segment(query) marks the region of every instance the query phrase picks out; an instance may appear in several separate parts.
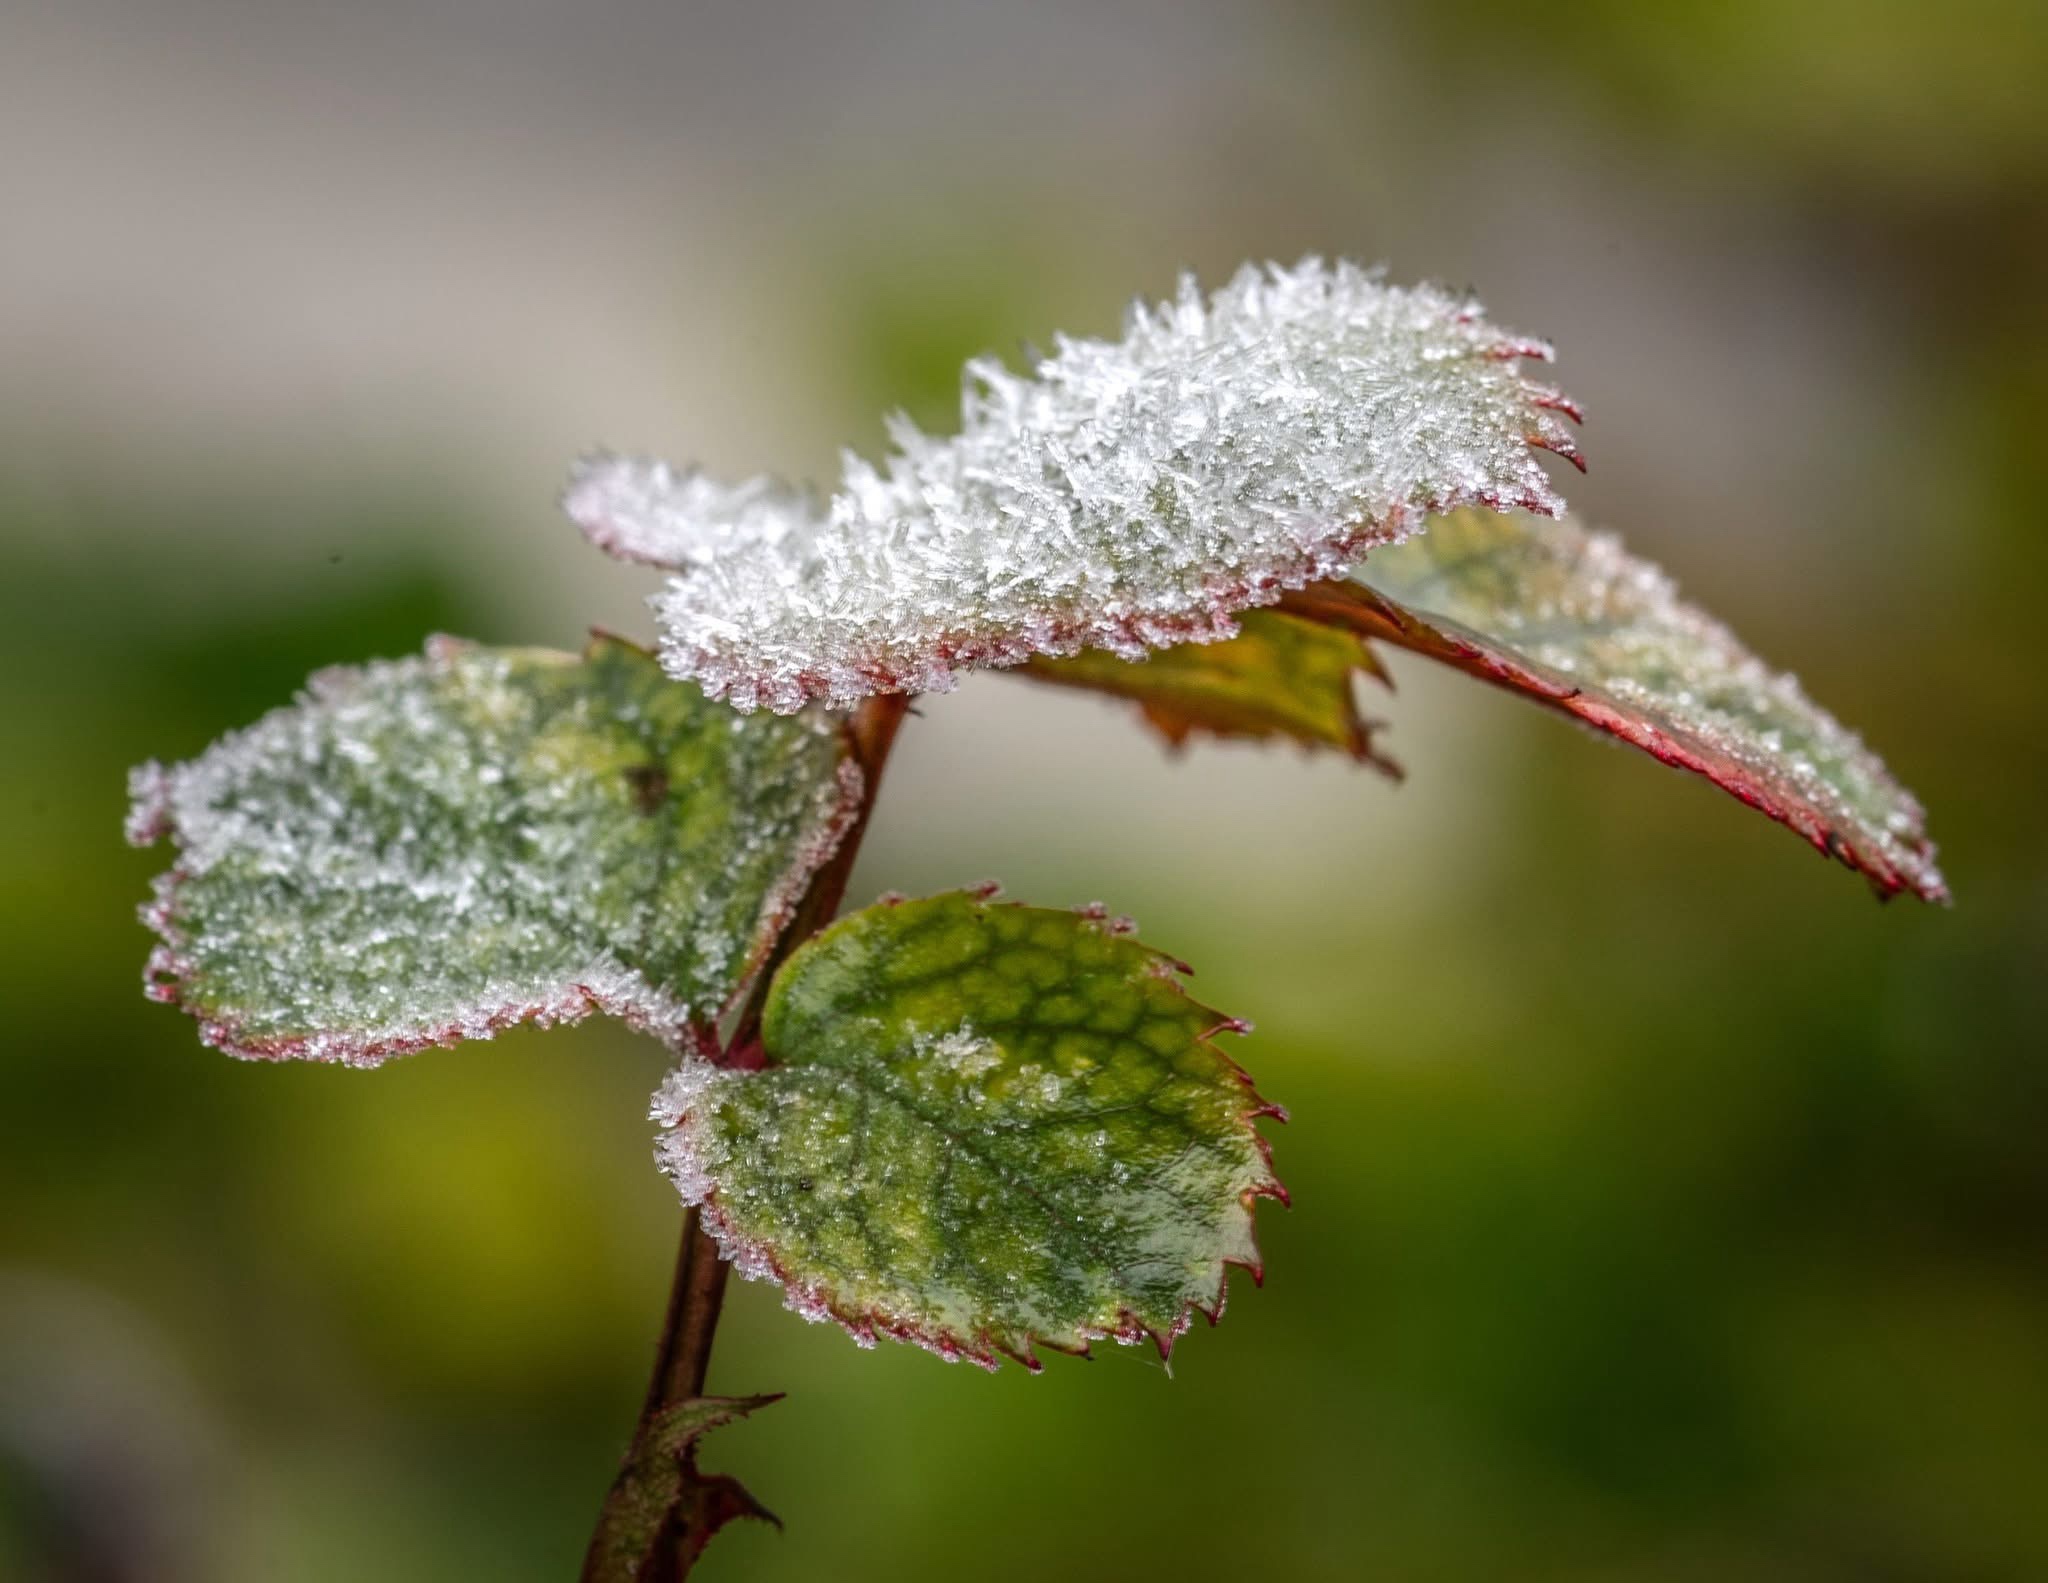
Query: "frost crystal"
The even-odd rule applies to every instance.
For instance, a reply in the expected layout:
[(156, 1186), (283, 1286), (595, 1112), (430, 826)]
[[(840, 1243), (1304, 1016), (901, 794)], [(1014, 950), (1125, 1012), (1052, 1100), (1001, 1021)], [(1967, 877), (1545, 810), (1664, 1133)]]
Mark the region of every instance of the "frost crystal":
[(823, 507), (766, 481), (728, 488), (659, 463), (598, 455), (581, 464), (564, 497), (569, 516), (602, 548), (676, 573), (657, 600), (666, 668), (740, 707), (791, 712), (813, 698), (843, 706), (871, 693), (948, 689), (957, 668), (1102, 647), (1121, 655), (1234, 635), (1233, 612), (1343, 571), (1363, 548), (1405, 537), (1427, 513), (1470, 503), (1561, 509), (1531, 446), (1577, 458), (1563, 418), (1578, 416), (1564, 396), (1521, 375), (1521, 358), (1549, 358), (1548, 347), (1487, 325), (1476, 302), (1432, 287), (1390, 288), (1372, 272), (1310, 259), (1293, 268), (1246, 269), (1206, 301), (1190, 278), (1170, 303), (1134, 306), (1120, 342), (1062, 339), (1027, 377), (984, 359), (967, 365), (959, 435), (928, 438), (899, 416), (889, 426), (895, 449), (878, 469), (849, 455), (840, 489)]
[[(1920, 806), (1855, 735), (1809, 699), (1794, 676), (1768, 668), (1721, 623), (1683, 600), (1667, 574), (1627, 552), (1617, 537), (1563, 521), (1469, 511), (1451, 514), (1409, 543), (1372, 552), (1354, 575), (1383, 601), (1384, 624), (1369, 631), (1537, 698), (1680, 767), (1697, 770), (1867, 876), (1885, 894), (1908, 888), (1929, 901), (1948, 899)], [(1306, 602), (1334, 596), (1310, 590)]]
[(161, 937), (145, 979), (150, 993), (200, 1017), (204, 1039), (239, 1055), (364, 1063), (529, 1021), (546, 1024), (607, 1010), (679, 1046), (697, 1042), (758, 967), (810, 874), (835, 846), (860, 790), (837, 726), (823, 717), (745, 720), (661, 675), (651, 656), (614, 640), (599, 641), (586, 659), (534, 650), (489, 650), (438, 640), (423, 658), (320, 673), (301, 699), (175, 769), (149, 764), (134, 773), (129, 835), (140, 844), (171, 834), (181, 851), (143, 915)]

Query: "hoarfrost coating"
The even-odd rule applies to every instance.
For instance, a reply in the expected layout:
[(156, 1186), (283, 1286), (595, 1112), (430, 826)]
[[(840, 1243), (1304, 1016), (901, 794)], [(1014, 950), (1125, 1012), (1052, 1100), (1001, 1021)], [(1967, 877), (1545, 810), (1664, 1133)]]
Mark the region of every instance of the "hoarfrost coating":
[(544, 1025), (607, 1011), (679, 1047), (697, 1048), (764, 959), (813, 873), (835, 848), (863, 792), (837, 724), (822, 716), (746, 719), (663, 676), (649, 654), (602, 640), (583, 658), (537, 650), (492, 650), (442, 640), (420, 658), (321, 673), (302, 697), (181, 766), (144, 765), (134, 776), (129, 838), (143, 844), (170, 835), (180, 852), (142, 916), (161, 938), (147, 969), (148, 992), (199, 1017), (204, 1040), (244, 1056), (362, 1063), (532, 1022)]
[(1949, 899), (1920, 805), (1855, 734), (1811, 700), (1793, 675), (1770, 669), (1716, 619), (1682, 599), (1670, 576), (1626, 551), (1612, 533), (1590, 531), (1574, 521), (1462, 512), (1444, 516), (1413, 542), (1375, 552), (1355, 572), (1357, 580), (1400, 606), (1396, 625), (1375, 633), (1534, 696), (1671, 763), (1698, 771), (1865, 875), (1886, 895), (1905, 888), (1932, 902)]
[(899, 415), (888, 426), (894, 449), (879, 468), (848, 455), (840, 488), (825, 504), (765, 479), (730, 487), (660, 462), (596, 455), (578, 466), (564, 508), (594, 544), (675, 574), (656, 600), (665, 667), (739, 708), (791, 712), (813, 698), (844, 707), (871, 693), (946, 690), (959, 669), (1099, 647), (1133, 658), (1154, 647), (1234, 636), (1233, 612), (1344, 571), (1362, 550), (1407, 536), (1427, 514), (1467, 503), (1554, 513), (1563, 507), (1531, 447), (1578, 459), (1565, 419), (1579, 416), (1565, 396), (1522, 375), (1521, 359), (1550, 357), (1548, 346), (1490, 326), (1473, 300), (1432, 287), (1392, 288), (1371, 271), (1309, 259), (1292, 268), (1249, 266), (1206, 300), (1190, 277), (1168, 303), (1134, 306), (1120, 341), (1060, 339), (1025, 377), (985, 359), (966, 366), (959, 435), (929, 438)]

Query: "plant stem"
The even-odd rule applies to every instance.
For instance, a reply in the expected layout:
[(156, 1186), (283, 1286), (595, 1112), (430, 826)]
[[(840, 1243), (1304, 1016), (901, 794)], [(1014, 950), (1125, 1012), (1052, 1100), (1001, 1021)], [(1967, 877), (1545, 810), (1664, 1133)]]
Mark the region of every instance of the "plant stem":
[[(652, 1454), (660, 1419), (676, 1405), (702, 1396), (729, 1268), (693, 1206), (686, 1212), (656, 1361), (628, 1457), (606, 1500), (583, 1570), (586, 1583), (600, 1579), (604, 1538), (629, 1516), (625, 1509), (635, 1497), (634, 1472)], [(867, 698), (850, 717), (847, 728), (852, 753), (863, 774), (862, 802), (838, 848), (811, 880), (769, 962), (762, 972), (732, 1038), (732, 1048), (743, 1048), (755, 1039), (768, 984), (787, 955), (830, 922), (842, 900), (873, 810), (882, 774), (910, 700), (898, 694)], [(664, 1520), (651, 1527), (649, 1546), (629, 1574), (640, 1583), (667, 1583), (686, 1576), (710, 1535), (700, 1527), (704, 1505), (693, 1498), (698, 1481), (692, 1449), (685, 1449), (681, 1486)]]
[(729, 1267), (693, 1207), (686, 1210), (661, 1340), (642, 1413), (643, 1422), (668, 1405), (702, 1395)]
[(734, 1045), (744, 1045), (756, 1036), (762, 1003), (776, 971), (789, 954), (830, 923), (841, 902), (873, 812), (883, 772), (900, 726), (911, 704), (904, 695), (877, 695), (864, 700), (848, 720), (848, 730), (853, 756), (863, 772), (863, 799), (841, 844), (813, 878), (756, 987), (754, 996), (735, 1034)]

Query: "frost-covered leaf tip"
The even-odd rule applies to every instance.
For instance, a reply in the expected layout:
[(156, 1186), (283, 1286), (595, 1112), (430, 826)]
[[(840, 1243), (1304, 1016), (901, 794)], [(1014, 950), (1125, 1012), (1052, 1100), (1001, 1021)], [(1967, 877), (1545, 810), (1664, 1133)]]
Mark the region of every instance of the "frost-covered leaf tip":
[(663, 676), (650, 654), (607, 638), (582, 658), (547, 651), (486, 649), (437, 639), (424, 657), (318, 674), (302, 697), (181, 766), (138, 769), (128, 833), (139, 845), (169, 834), (180, 851), (142, 915), (161, 937), (145, 975), (149, 993), (198, 1017), (206, 1041), (243, 1057), (335, 1060), (358, 1064), (531, 1021), (546, 1024), (607, 1010), (677, 1046), (697, 1047), (762, 964), (810, 875), (835, 847), (858, 801), (862, 782), (838, 725), (822, 716), (744, 718)]
[(1441, 518), (1417, 539), (1369, 554), (1352, 583), (1323, 585), (1289, 597), (1290, 608), (1411, 649), (1537, 700), (1682, 768), (1698, 772), (1870, 879), (1881, 895), (1907, 890), (1934, 902), (1948, 899), (1920, 806), (1854, 734), (1809, 699), (1793, 675), (1769, 669), (1720, 622), (1683, 600), (1662, 570), (1628, 553), (1615, 535), (1521, 515), (1466, 511)]
[(992, 1367), (1005, 1354), (1036, 1368), (1033, 1343), (1083, 1352), (1091, 1338), (1154, 1342), (1164, 1356), (1196, 1310), (1220, 1314), (1227, 1264), (1259, 1270), (1251, 1205), (1258, 1196), (1283, 1197), (1254, 1121), (1277, 1113), (1211, 1039), (1244, 1026), (1193, 1001), (1178, 985), (1179, 965), (1127, 937), (1129, 925), (1093, 909), (1075, 913), (991, 903), (986, 891), (879, 905), (853, 915), (795, 951), (777, 977), (763, 1012), (764, 1071), (686, 1061), (655, 1097), (659, 1162), (743, 1275), (782, 1282), (789, 1306), (812, 1319), (834, 1319), (865, 1345), (882, 1334)]
[(1555, 512), (1561, 505), (1531, 447), (1575, 458), (1566, 397), (1523, 376), (1521, 360), (1549, 357), (1548, 347), (1489, 325), (1475, 301), (1431, 287), (1393, 288), (1365, 269), (1310, 260), (1292, 268), (1247, 268), (1208, 299), (1187, 279), (1171, 302), (1133, 308), (1120, 341), (1065, 339), (1025, 376), (986, 360), (967, 365), (960, 433), (934, 439), (895, 419), (892, 452), (878, 469), (849, 456), (839, 490), (824, 504), (762, 480), (731, 488), (657, 462), (598, 456), (581, 464), (564, 497), (569, 516), (602, 548), (674, 573), (657, 600), (664, 665), (738, 707), (792, 711), (813, 698), (844, 706), (867, 694), (946, 689), (961, 666), (1001, 665), (1098, 646), (1131, 658), (1151, 648), (1232, 636), (1234, 612), (1344, 570), (1362, 549), (1412, 532), (1426, 513), (1474, 503)]

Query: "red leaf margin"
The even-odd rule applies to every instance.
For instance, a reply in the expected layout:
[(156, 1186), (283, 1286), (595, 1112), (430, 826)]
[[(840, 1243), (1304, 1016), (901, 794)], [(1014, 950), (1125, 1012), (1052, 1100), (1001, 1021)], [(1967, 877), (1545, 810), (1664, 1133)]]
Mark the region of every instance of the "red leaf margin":
[(1951, 895), (1932, 863), (1933, 845), (1921, 832), (1905, 842), (1910, 855), (1922, 862), (1909, 870), (1891, 862), (1880, 850), (1858, 844), (1838, 831), (1822, 811), (1689, 733), (1667, 731), (1586, 687), (1558, 679), (1480, 636), (1411, 610), (1359, 583), (1333, 580), (1290, 593), (1280, 601), (1283, 611), (1337, 626), (1408, 649), (1551, 708), (1645, 752), (1666, 765), (1694, 772), (1807, 840), (1818, 852), (1863, 875), (1883, 901), (1906, 890), (1929, 902), (1947, 904)]

